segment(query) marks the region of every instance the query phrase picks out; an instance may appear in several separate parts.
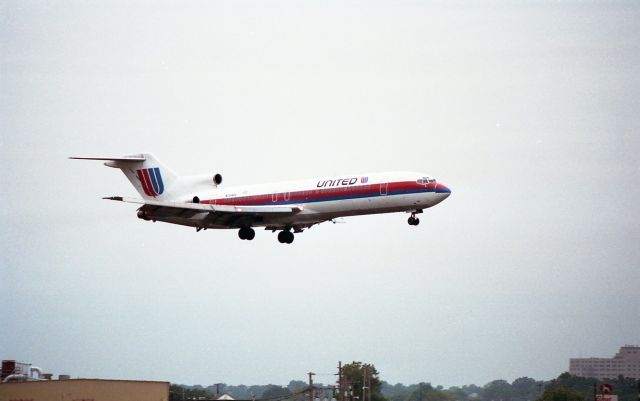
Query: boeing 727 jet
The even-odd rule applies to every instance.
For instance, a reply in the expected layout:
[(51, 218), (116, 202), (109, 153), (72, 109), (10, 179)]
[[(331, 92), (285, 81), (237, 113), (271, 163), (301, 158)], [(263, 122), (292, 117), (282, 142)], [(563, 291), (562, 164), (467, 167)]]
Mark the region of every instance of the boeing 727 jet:
[(450, 189), (430, 176), (421, 173), (405, 172), (367, 174), (355, 174), (307, 180), (223, 188), (221, 174), (190, 176), (179, 176), (161, 163), (150, 152), (126, 157), (70, 157), (76, 159), (105, 161), (106, 166), (121, 169), (143, 199), (114, 196), (103, 199), (139, 204), (143, 205), (137, 210), (138, 218), (148, 221), (157, 221), (193, 227), (198, 231), (205, 229), (237, 229), (239, 238), (243, 240), (252, 240), (255, 236), (254, 227), (263, 227), (267, 230), (278, 231), (279, 243), (293, 243), (294, 235), (314, 225), (341, 217), (385, 213), (406, 212), (411, 214), (408, 220), (409, 225), (417, 226), (420, 221), (416, 215), (446, 199), (451, 193)]

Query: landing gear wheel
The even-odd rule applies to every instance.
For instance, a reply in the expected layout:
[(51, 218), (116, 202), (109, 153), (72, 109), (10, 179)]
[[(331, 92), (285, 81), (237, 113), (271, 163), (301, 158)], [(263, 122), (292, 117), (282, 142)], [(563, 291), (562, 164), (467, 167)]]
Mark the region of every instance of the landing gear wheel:
[(245, 240), (250, 240), (254, 239), (255, 236), (255, 232), (252, 228), (248, 227), (243, 227), (238, 231), (238, 235), (240, 239)]
[(415, 222), (416, 218), (412, 216), (408, 218), (408, 224), (411, 225), (415, 225)]
[(278, 240), (280, 243), (284, 243), (291, 244), (294, 240), (294, 234), (290, 231), (281, 231), (278, 235)]
[(414, 223), (415, 226), (419, 225), (420, 221), (420, 220), (419, 218), (415, 218)]
[(294, 240), (294, 234), (291, 232), (287, 231), (286, 242), (287, 244), (291, 244)]

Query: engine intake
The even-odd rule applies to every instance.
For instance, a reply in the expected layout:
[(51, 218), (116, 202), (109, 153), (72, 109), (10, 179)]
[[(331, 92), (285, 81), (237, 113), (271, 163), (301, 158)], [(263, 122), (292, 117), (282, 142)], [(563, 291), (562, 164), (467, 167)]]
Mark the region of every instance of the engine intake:
[(213, 177), (213, 182), (216, 186), (221, 184), (222, 182), (222, 175), (220, 174), (215, 174)]
[(138, 211), (137, 213), (137, 217), (139, 218), (147, 221), (150, 220), (146, 213), (143, 211)]

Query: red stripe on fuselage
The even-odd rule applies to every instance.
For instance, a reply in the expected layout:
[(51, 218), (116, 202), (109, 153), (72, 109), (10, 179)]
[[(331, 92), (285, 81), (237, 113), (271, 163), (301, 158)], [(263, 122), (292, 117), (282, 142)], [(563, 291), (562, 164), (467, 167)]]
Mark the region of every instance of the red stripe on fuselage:
[[(431, 183), (424, 185), (411, 180), (405, 182), (393, 182), (389, 183), (347, 186), (343, 187), (319, 188), (311, 190), (289, 192), (288, 203), (296, 203), (315, 202), (338, 197), (343, 197), (347, 198), (352, 197), (383, 196), (397, 192), (407, 191), (424, 192), (434, 192), (436, 183)], [(254, 205), (259, 205), (282, 202), (273, 202), (274, 197), (273, 193), (227, 198), (220, 198), (200, 201), (201, 203), (212, 204), (241, 206)], [(277, 200), (284, 200), (286, 192), (278, 192)], [(388, 187), (384, 191), (384, 185)]]

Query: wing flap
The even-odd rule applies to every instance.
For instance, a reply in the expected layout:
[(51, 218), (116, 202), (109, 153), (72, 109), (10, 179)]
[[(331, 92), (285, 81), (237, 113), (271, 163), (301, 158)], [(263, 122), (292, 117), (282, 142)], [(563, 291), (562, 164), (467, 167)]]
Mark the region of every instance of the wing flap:
[(245, 206), (219, 205), (196, 203), (146, 200), (141, 199), (115, 196), (116, 197), (107, 197), (103, 199), (139, 204), (152, 207), (174, 209), (175, 212), (184, 211), (196, 211), (214, 213), (220, 213), (250, 215), (277, 215), (296, 214), (304, 210), (302, 205), (255, 206)]

